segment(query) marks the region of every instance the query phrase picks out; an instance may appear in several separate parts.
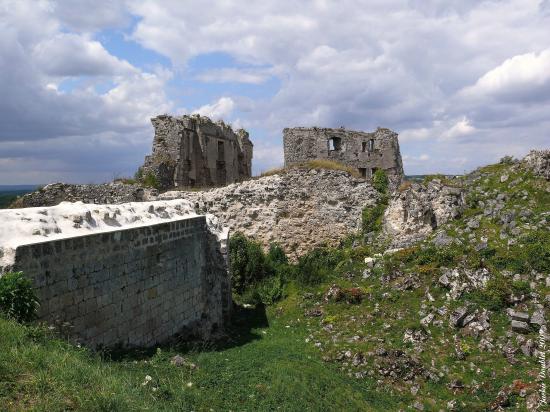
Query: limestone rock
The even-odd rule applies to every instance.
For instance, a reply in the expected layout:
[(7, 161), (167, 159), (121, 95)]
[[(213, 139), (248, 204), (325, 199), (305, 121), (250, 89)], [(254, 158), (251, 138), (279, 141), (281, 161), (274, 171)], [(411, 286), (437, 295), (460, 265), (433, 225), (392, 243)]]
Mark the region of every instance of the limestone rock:
[(550, 150), (532, 150), (522, 161), (525, 166), (529, 169), (536, 175), (544, 178), (550, 181)]
[(530, 332), (530, 329), (528, 323), (521, 321), (516, 320), (512, 320), (511, 324), (512, 328), (513, 331), (519, 333), (526, 334)]
[(511, 318), (514, 320), (520, 321), (523, 322), (529, 322), (529, 314), (525, 312), (513, 311), (513, 309), (510, 313)]
[(159, 195), (159, 199), (172, 199), (183, 198), (193, 203), (197, 212), (214, 214), (233, 232), (239, 231), (260, 241), (266, 248), (273, 242), (278, 242), (292, 260), (323, 244), (335, 246), (349, 233), (360, 229), (362, 209), (366, 206), (375, 204), (379, 195), (368, 182), (362, 179), (357, 179), (342, 171), (297, 169), (292, 168), (283, 173), (251, 180), (205, 191), (171, 191)]
[(465, 307), (459, 307), (451, 313), (449, 320), (449, 321), (452, 326), (460, 328), (460, 327), (464, 326), (464, 321), (468, 314), (468, 309)]
[[(384, 232), (392, 237), (392, 247), (404, 247), (425, 238), (441, 225), (460, 216), (464, 207), (464, 193), (462, 189), (445, 185), (438, 180), (433, 180), (427, 184), (413, 183), (402, 192), (398, 191), (394, 193), (385, 212), (383, 226)], [(445, 235), (439, 235), (437, 241), (441, 246), (450, 244), (451, 240)]]

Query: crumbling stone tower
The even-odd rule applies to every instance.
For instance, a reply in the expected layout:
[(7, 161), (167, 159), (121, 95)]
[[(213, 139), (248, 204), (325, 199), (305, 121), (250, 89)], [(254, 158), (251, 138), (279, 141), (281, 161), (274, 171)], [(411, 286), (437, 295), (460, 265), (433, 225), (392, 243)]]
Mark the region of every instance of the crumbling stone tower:
[(283, 131), (285, 167), (317, 159), (329, 159), (356, 168), (363, 178), (370, 179), (378, 168), (385, 171), (393, 187), (398, 186), (403, 177), (403, 169), (397, 133), (385, 128), (379, 128), (373, 133), (348, 130), (344, 128), (335, 129), (331, 128), (311, 128), (299, 127), (295, 128), (285, 128)]
[(182, 188), (221, 186), (243, 180), (251, 176), (251, 164), (253, 153), (253, 145), (249, 138), (249, 134), (241, 128), (235, 132), (230, 126), (221, 121), (215, 123), (207, 117), (196, 115), (185, 115), (181, 117), (161, 115), (151, 119), (155, 132), (152, 154), (146, 157), (141, 171), (143, 176), (154, 174), (162, 189), (177, 187)]

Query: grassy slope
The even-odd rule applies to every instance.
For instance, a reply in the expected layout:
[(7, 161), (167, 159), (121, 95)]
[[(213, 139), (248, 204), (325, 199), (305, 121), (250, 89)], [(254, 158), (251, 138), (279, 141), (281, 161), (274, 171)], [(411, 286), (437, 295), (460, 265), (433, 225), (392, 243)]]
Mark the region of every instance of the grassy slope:
[[(465, 218), (448, 225), (447, 232), (461, 238), (463, 245), (441, 250), (412, 248), (383, 260), (367, 280), (360, 277), (365, 267), (362, 258), (373, 250), (338, 251), (345, 257), (325, 283), (311, 288), (289, 287), (289, 297), (265, 311), (240, 312), (230, 341), (218, 347), (164, 350), (157, 353), (110, 361), (47, 336), (40, 330), (0, 320), (0, 404), (11, 410), (239, 410), (329, 411), (334, 410), (399, 410), (419, 401), (428, 410), (447, 410), (447, 401), (456, 400), (456, 411), (485, 410), (503, 386), (517, 381), (532, 394), (539, 369), (535, 358), (517, 354), (518, 364), (510, 365), (498, 349), (498, 343), (506, 343), (509, 326), (504, 307), (492, 308), (488, 291), (465, 294), (457, 301), (447, 302), (446, 290), (437, 283), (442, 266), (488, 267), (494, 278), (505, 269), (531, 277), (529, 268), (520, 266), (530, 262), (521, 243), (510, 246), (500, 236), (501, 225), (494, 219), (482, 216), (484, 208), (478, 202), (494, 199), (501, 191), (509, 194), (504, 210), (530, 209), (533, 213), (528, 217), (517, 218), (520, 233), (516, 238), (533, 231), (533, 222), (543, 222), (550, 209), (548, 183), (505, 165), (494, 165), (479, 171), (473, 185), (480, 188), (469, 196)], [(441, 307), (451, 310), (467, 302), (480, 309), (489, 308), (491, 329), (489, 335), (494, 347), (493, 351), (480, 350), (480, 337), (468, 336), (448, 324), (448, 315), (435, 317), (443, 324), (425, 328), (426, 342), (415, 345), (402, 341), (406, 329), (422, 330), (419, 321), (423, 315)], [(373, 353), (381, 347), (392, 350), (402, 350), (406, 359), (433, 374), (431, 380), (417, 375), (413, 385), (404, 383), (402, 379), (379, 375), (378, 368), (391, 360)], [(368, 297), (360, 305), (325, 301), (322, 297), (332, 283), (361, 288)], [(168, 360), (176, 353), (184, 355), (199, 366), (197, 371), (172, 366)], [(471, 248), (483, 235), (489, 239), (489, 251), (479, 253)], [(397, 288), (409, 274), (416, 276), (418, 285), (405, 291)], [(465, 230), (467, 218), (481, 217), (480, 226), (469, 233)], [(534, 290), (543, 298), (550, 290), (542, 280), (534, 283)], [(520, 411), (524, 409), (525, 401), (512, 393), (511, 400)], [(456, 344), (466, 353), (466, 359), (458, 360), (453, 350)], [(303, 316), (313, 308), (322, 312), (320, 317)], [(465, 388), (453, 389), (448, 385), (458, 379)], [(533, 301), (527, 299), (525, 309), (533, 311)], [(510, 175), (507, 182), (499, 183), (503, 172)], [(146, 386), (142, 385), (147, 374), (154, 378)], [(550, 250), (548, 239), (542, 239), (542, 247)], [(526, 337), (536, 340), (538, 334), (534, 331)], [(353, 358), (359, 355), (362, 360), (354, 365)], [(426, 289), (434, 299), (429, 302)], [(471, 236), (476, 240), (471, 243), (466, 240)]]
[[(246, 411), (269, 410), (302, 411), (355, 410), (381, 410), (386, 406), (394, 405), (394, 400), (384, 394), (371, 393), (365, 383), (356, 381), (338, 373), (335, 367), (320, 361), (315, 349), (305, 343), (305, 330), (303, 322), (298, 321), (293, 299), (288, 299), (276, 315), (274, 307), (269, 309), (266, 316), (262, 309), (241, 313), (236, 322), (231, 341), (219, 347), (171, 350), (161, 350), (152, 355), (132, 356), (124, 360), (108, 361), (88, 352), (47, 336), (47, 332), (39, 328), (25, 327), (0, 319), (0, 385), (0, 409), (50, 411), (65, 410), (100, 411), (168, 410), (197, 411), (222, 410)], [(198, 366), (197, 370), (170, 365), (170, 358), (177, 353), (182, 354)], [(146, 385), (142, 385), (147, 374), (153, 379)]]
[[(511, 327), (505, 311), (509, 303), (495, 304), (495, 290), (508, 288), (513, 291), (528, 289), (526, 298), (517, 309), (533, 312), (536, 303), (528, 294), (535, 293), (541, 303), (550, 292), (544, 278), (549, 275), (550, 241), (548, 226), (550, 215), (550, 184), (526, 172), (506, 165), (492, 165), (478, 171), (468, 184), (471, 189), (464, 217), (446, 226), (446, 231), (461, 240), (462, 245), (437, 249), (426, 244), (417, 246), (383, 259), (370, 278), (363, 280), (359, 275), (364, 268), (356, 258), (346, 276), (349, 280), (338, 279), (334, 282), (343, 287), (359, 287), (368, 294), (361, 306), (327, 302), (322, 299), (326, 284), (314, 290), (314, 298), (304, 301), (305, 309), (323, 309), (321, 321), (311, 320), (312, 330), (310, 340), (320, 346), (325, 359), (340, 366), (342, 372), (353, 375), (363, 372), (367, 379), (379, 379), (380, 387), (408, 401), (408, 406), (418, 401), (428, 410), (446, 410), (447, 402), (454, 400), (456, 410), (486, 410), (502, 388), (512, 385), (510, 400), (517, 410), (524, 410), (526, 401), (518, 396), (520, 388), (526, 388), (528, 395), (536, 391), (538, 386), (536, 379), (540, 369), (536, 357), (527, 357), (518, 350), (516, 356), (518, 363), (511, 365), (503, 355), (499, 346), (511, 341), (517, 349), (517, 333), (507, 337)], [(486, 289), (463, 294), (457, 301), (446, 300), (447, 290), (437, 283), (443, 266), (475, 270), (484, 267), (491, 272), (491, 280)], [(431, 370), (439, 377), (435, 379), (416, 378), (413, 385), (375, 372), (387, 359), (375, 355), (376, 348), (402, 350), (427, 370)], [(474, 337), (449, 325), (449, 313), (457, 306), (471, 305), (472, 309), (488, 309), (491, 328), (486, 336), (494, 346), (490, 351), (480, 348), (480, 337)], [(483, 215), (483, 211), (501, 192), (507, 195), (503, 212), (516, 211), (518, 234), (505, 238), (500, 237), (502, 226), (498, 220)], [(442, 326), (421, 327), (419, 319), (441, 307), (447, 308), (447, 314), (434, 319), (442, 321)], [(425, 332), (426, 341), (418, 345), (403, 340), (406, 329)], [(418, 285), (408, 290), (399, 290), (399, 286), (409, 276), (417, 277)], [(465, 231), (467, 220), (473, 217), (481, 218), (479, 228)], [(474, 248), (483, 236), (488, 239), (488, 248), (477, 253)], [(456, 344), (466, 353), (464, 361), (457, 359), (454, 348)], [(534, 234), (536, 247), (524, 244), (524, 236)], [(459, 380), (465, 386), (461, 389), (450, 389), (451, 382)], [(536, 341), (539, 334), (534, 330), (524, 338)], [(365, 360), (354, 367), (352, 359), (358, 354)], [(511, 274), (522, 274), (523, 281), (512, 281)], [(530, 216), (518, 217), (521, 210), (531, 210)], [(507, 245), (510, 237), (518, 241), (515, 245)], [(500, 176), (509, 175), (507, 182), (500, 182)], [(410, 392), (414, 385), (419, 389), (415, 396)], [(545, 307), (545, 318), (550, 320), (550, 311)], [(537, 280), (533, 269), (544, 277)], [(381, 282), (381, 276), (390, 276), (389, 280)], [(433, 300), (427, 299), (428, 290)]]

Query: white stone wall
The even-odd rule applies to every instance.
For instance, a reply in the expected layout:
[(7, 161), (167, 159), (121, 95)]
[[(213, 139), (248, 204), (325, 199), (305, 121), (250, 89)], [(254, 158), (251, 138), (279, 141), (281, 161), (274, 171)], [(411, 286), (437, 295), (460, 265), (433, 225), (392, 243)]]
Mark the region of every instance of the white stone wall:
[[(231, 307), (231, 291), (226, 262), (225, 250), (227, 231), (220, 230), (212, 216), (198, 216), (187, 209), (185, 201), (143, 203), (138, 205), (154, 214), (157, 218), (133, 215), (134, 223), (122, 224), (130, 215), (126, 213), (125, 205), (118, 205), (119, 212), (115, 215), (104, 214), (102, 223), (108, 222), (114, 226), (102, 227), (91, 212), (82, 216), (76, 212), (68, 220), (73, 226), (69, 227), (58, 221), (56, 231), (47, 217), (60, 216), (50, 208), (22, 209), (4, 213), (18, 213), (24, 220), (36, 213), (44, 217), (41, 227), (32, 223), (20, 223), (17, 244), (6, 246), (7, 240), (0, 235), (0, 243), (4, 240), (3, 254), (4, 270), (22, 271), (33, 283), (40, 301), (39, 319), (54, 324), (67, 324), (73, 338), (91, 347), (120, 345), (125, 346), (150, 346), (167, 340), (177, 334), (182, 334), (183, 338), (208, 336), (224, 326), (228, 319)], [(98, 205), (74, 205), (74, 211)], [(174, 214), (168, 205), (179, 207), (181, 214)], [(62, 204), (61, 209), (69, 211), (69, 204)], [(91, 221), (96, 228), (85, 228)], [(28, 236), (36, 238), (30, 243)], [(35, 229), (24, 230), (28, 226)]]

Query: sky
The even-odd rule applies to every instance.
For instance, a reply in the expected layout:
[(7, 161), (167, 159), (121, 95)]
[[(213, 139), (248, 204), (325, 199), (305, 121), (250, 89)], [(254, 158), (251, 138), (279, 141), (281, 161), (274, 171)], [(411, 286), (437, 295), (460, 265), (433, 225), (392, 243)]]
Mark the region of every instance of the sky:
[(406, 174), (448, 173), (460, 174), (508, 155), (520, 157), (535, 148), (550, 148), (550, 0), (305, 0), (300, 2), (284, 0), (241, 1), (219, 0), (0, 0), (0, 184), (41, 184), (53, 182), (96, 183), (133, 175), (151, 149), (153, 134), (150, 118), (160, 114), (199, 113), (248, 130), (254, 145), (253, 174), (283, 165), (282, 128), (298, 126), (340, 127), (368, 131), (384, 126), (398, 132)]

